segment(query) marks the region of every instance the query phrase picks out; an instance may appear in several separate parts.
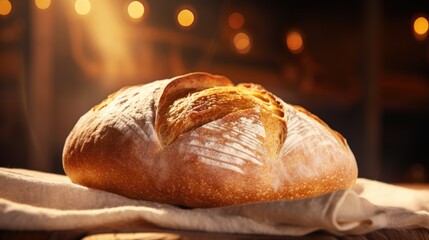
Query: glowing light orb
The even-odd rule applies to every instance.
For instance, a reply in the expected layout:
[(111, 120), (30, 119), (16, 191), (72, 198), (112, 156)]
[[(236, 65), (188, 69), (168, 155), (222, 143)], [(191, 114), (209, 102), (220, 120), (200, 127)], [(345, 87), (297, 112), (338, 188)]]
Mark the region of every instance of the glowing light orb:
[(145, 12), (145, 6), (139, 1), (132, 1), (128, 6), (128, 14), (132, 19), (136, 19), (137, 20), (142, 18)]
[(48, 8), (50, 5), (51, 4), (51, 0), (35, 0), (35, 3), (36, 7), (43, 10)]
[(187, 9), (183, 9), (178, 13), (177, 18), (178, 23), (183, 27), (191, 27), (195, 20), (195, 16), (193, 12), (191, 10)]
[(89, 0), (76, 0), (75, 3), (75, 11), (80, 15), (86, 15), (90, 12), (91, 8), (91, 4)]
[(0, 15), (6, 16), (7, 15), (11, 12), (12, 8), (12, 5), (10, 1), (8, 0), (0, 0)]
[(302, 37), (300, 33), (295, 31), (288, 33), (286, 39), (286, 44), (288, 48), (292, 53), (297, 54), (301, 52), (303, 50), (304, 46)]
[(234, 36), (233, 41), (235, 47), (238, 52), (242, 54), (245, 54), (249, 52), (251, 48), (251, 41), (249, 35), (243, 32), (239, 32)]

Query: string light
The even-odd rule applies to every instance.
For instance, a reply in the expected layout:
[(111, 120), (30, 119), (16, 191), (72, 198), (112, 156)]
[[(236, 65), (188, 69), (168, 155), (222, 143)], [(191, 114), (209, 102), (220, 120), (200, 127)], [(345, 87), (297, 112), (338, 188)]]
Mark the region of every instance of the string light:
[(6, 16), (7, 15), (11, 12), (12, 8), (12, 5), (10, 1), (8, 0), (0, 0), (0, 15)]
[[(292, 31), (287, 34), (286, 39), (286, 44), (290, 52), (297, 54), (303, 51), (304, 45), (302, 37), (300, 33), (296, 31)], [(251, 41), (249, 35), (243, 32), (240, 32), (234, 35), (233, 40), (234, 45), (237, 51), (242, 54), (245, 54), (249, 52), (251, 48)], [(429, 29), (429, 21), (424, 17), (422, 16), (415, 19), (413, 23), (413, 29), (416, 36), (419, 40), (423, 39), (427, 36)], [(192, 26), (195, 21), (195, 12), (188, 8), (182, 8), (177, 15), (177, 22), (183, 27), (187, 28)], [(144, 17), (145, 11), (145, 5), (141, 2), (136, 0), (129, 3), (127, 10), (130, 18), (138, 20)], [(236, 30), (240, 29), (244, 26), (245, 20), (242, 14), (238, 12), (233, 12), (228, 18), (228, 24), (231, 28)], [(74, 5), (76, 13), (80, 15), (87, 15), (91, 9), (91, 2), (88, 0), (76, 0)], [(11, 13), (12, 7), (10, 0), (0, 0), (0, 15), (6, 16)], [(51, 4), (51, 0), (34, 0), (36, 7), (40, 9), (47, 9)]]
[(249, 35), (243, 32), (239, 32), (234, 36), (233, 41), (235, 47), (238, 53), (239, 52), (241, 54), (245, 54), (249, 52), (251, 48), (251, 41)]
[(302, 37), (300, 33), (295, 31), (291, 31), (293, 32), (288, 33), (286, 39), (286, 44), (288, 48), (292, 53), (297, 54), (301, 52), (303, 50), (304, 46)]
[(50, 5), (51, 4), (51, 0), (35, 0), (35, 3), (36, 7), (43, 10), (48, 8)]
[(178, 22), (181, 26), (186, 28), (191, 27), (195, 20), (195, 17), (194, 12), (187, 8), (183, 8), (185, 9), (180, 10), (178, 14), (177, 15), (177, 20)]
[(242, 14), (238, 13), (239, 12), (234, 12), (229, 16), (228, 21), (229, 26), (233, 29), (235, 29), (237, 30), (242, 28), (245, 22), (245, 20)]
[(75, 3), (75, 11), (80, 15), (86, 15), (90, 12), (91, 8), (91, 4), (89, 0), (76, 0)]
[(145, 7), (143, 3), (139, 1), (132, 1), (128, 6), (128, 14), (130, 17), (131, 18), (137, 20), (141, 19), (144, 15), (145, 13)]
[(422, 40), (427, 37), (429, 26), (428, 20), (424, 17), (419, 17), (417, 18), (416, 18), (413, 25), (414, 31), (415, 34), (417, 39)]
[(426, 34), (428, 31), (428, 20), (424, 17), (418, 17), (414, 22), (414, 30), (417, 34), (422, 35)]

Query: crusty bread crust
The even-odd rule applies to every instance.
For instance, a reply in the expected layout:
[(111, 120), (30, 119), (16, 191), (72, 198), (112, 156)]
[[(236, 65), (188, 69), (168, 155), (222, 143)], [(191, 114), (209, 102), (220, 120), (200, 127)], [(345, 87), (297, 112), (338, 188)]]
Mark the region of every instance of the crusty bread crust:
[(191, 207), (215, 207), (263, 201), (308, 198), (350, 187), (357, 177), (356, 161), (344, 138), (338, 133), (328, 127), (324, 122), (301, 107), (289, 105), (259, 86), (250, 84), (235, 86), (226, 78), (205, 73), (194, 73), (170, 79), (156, 81), (145, 85), (126, 87), (111, 95), (80, 118), (66, 140), (63, 153), (63, 165), (66, 173), (74, 183), (115, 193), (131, 198), (167, 203)]

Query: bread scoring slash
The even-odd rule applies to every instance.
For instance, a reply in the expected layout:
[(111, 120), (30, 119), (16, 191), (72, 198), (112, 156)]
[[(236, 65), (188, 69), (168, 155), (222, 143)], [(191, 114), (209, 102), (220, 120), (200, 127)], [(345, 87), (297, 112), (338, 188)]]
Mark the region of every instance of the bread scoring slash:
[(242, 84), (235, 86), (226, 77), (202, 73), (191, 73), (170, 79), (160, 80), (144, 85), (125, 87), (113, 94), (82, 116), (71, 131), (65, 143), (63, 154), (63, 165), (66, 173), (74, 183), (119, 194), (130, 198), (153, 201), (191, 207), (215, 207), (265, 201), (299, 199), (313, 197), (350, 187), (357, 178), (357, 165), (353, 154), (344, 138), (321, 120), (303, 108), (288, 104), (256, 84)]

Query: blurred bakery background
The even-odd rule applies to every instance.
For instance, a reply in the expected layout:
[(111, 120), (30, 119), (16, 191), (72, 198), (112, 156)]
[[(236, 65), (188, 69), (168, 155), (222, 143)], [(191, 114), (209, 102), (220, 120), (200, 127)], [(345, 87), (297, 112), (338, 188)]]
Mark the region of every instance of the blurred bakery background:
[(116, 1), (92, 0), (0, 0), (0, 167), (15, 167), (62, 173), (61, 158), (64, 141), (78, 118), (110, 93), (125, 85), (144, 83), (195, 71), (204, 71), (229, 76), (235, 83), (252, 82), (261, 84), (288, 102), (304, 106), (345, 136), (357, 159), (360, 176), (388, 182), (429, 182), (429, 44), (428, 31), (429, 1), (419, 0), (309, 1), (205, 0), (120, 0)]

